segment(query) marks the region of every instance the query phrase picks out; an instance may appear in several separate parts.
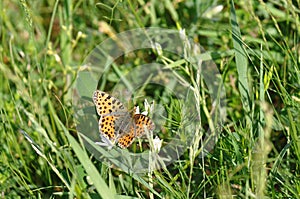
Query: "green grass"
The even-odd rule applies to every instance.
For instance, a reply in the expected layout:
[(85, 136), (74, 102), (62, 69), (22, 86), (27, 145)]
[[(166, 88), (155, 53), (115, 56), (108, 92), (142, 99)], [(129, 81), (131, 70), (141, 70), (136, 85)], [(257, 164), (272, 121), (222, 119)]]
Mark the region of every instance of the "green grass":
[[(244, 2), (231, 0), (222, 4), (216, 1), (121, 1), (98, 2), (94, 1), (14, 1), (0, 1), (0, 114), (1, 118), (0, 129), (0, 190), (2, 198), (110, 198), (114, 196), (121, 198), (300, 198), (300, 42), (299, 1), (268, 2), (256, 1)], [(76, 129), (76, 122), (72, 89), (86, 57), (98, 44), (113, 35), (123, 31), (145, 27), (160, 27), (179, 31), (184, 28), (188, 36), (205, 48), (206, 52), (202, 58), (212, 58), (219, 69), (226, 93), (226, 106), (227, 116), (217, 142), (213, 148), (205, 157), (201, 156), (203, 148), (202, 135), (206, 129), (215, 127), (216, 119), (211, 114), (213, 103), (210, 99), (207, 86), (202, 78), (197, 75), (198, 69), (188, 64), (189, 54), (181, 57), (165, 52), (161, 55), (153, 49), (142, 50), (118, 58), (100, 80), (99, 85), (100, 89), (110, 92), (121, 77), (129, 88), (135, 80), (128, 79), (128, 72), (143, 64), (156, 62), (169, 69), (174, 75), (183, 75), (183, 81), (192, 88), (200, 124), (195, 131), (196, 136), (181, 156), (171, 164), (153, 171), (140, 174), (126, 173), (114, 166), (108, 166), (99, 160), (85, 147), (84, 142)], [(163, 103), (166, 111), (166, 123), (156, 127), (159, 136), (164, 139), (164, 144), (171, 140), (173, 134), (182, 130), (180, 125), (187, 117), (179, 114), (183, 102), (175, 100), (168, 90), (161, 87), (149, 87), (145, 84), (134, 96), (133, 102), (142, 105), (144, 96), (150, 96), (157, 103)], [(83, 78), (82, 89), (92, 89), (93, 80)], [(130, 150), (140, 153), (139, 144), (143, 145), (138, 142)], [(217, 6), (223, 6), (221, 11), (216, 10)], [(137, 77), (135, 81), (141, 81), (143, 77)]]

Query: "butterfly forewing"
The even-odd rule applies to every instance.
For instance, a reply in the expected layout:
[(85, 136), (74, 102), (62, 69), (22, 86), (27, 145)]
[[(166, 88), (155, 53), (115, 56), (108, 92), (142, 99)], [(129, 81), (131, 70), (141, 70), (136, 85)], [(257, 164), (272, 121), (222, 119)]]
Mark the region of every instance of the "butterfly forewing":
[(109, 114), (113, 115), (117, 115), (119, 114), (121, 115), (129, 111), (127, 111), (127, 110), (119, 100), (102, 91), (97, 90), (94, 92), (93, 99), (94, 103), (96, 107), (98, 115), (101, 116)]
[(102, 91), (96, 90), (93, 95), (93, 101), (96, 107), (97, 112), (100, 117), (99, 122), (99, 129), (100, 133), (109, 139), (113, 141), (115, 140), (118, 135), (115, 133), (120, 131), (117, 131), (114, 129), (118, 128), (120, 119), (118, 119), (128, 112), (127, 110), (119, 100)]

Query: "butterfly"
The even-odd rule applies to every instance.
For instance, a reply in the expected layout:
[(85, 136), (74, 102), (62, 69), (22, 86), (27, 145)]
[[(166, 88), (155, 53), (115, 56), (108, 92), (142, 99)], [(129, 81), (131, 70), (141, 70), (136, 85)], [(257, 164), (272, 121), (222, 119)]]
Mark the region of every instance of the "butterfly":
[(97, 113), (100, 117), (99, 122), (99, 129), (100, 135), (104, 140), (112, 143), (112, 145), (117, 142), (119, 147), (123, 148), (127, 148), (131, 145), (135, 138), (138, 138), (142, 136), (148, 131), (153, 131), (155, 127), (154, 123), (150, 118), (143, 114), (131, 114), (118, 99), (103, 91), (96, 90), (93, 95), (93, 101), (96, 107)]

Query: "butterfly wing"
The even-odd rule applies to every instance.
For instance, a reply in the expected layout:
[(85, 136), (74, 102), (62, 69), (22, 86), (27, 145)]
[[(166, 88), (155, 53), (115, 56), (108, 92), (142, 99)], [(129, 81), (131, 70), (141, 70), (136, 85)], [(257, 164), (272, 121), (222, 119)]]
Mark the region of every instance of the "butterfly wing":
[(153, 131), (155, 127), (155, 126), (153, 122), (150, 118), (145, 115), (141, 114), (136, 114), (134, 115), (135, 131), (135, 137), (140, 137), (144, 135), (145, 133), (145, 128), (149, 131)]
[(134, 140), (135, 136), (135, 130), (133, 124), (130, 128), (129, 133), (126, 133), (122, 135), (118, 138), (118, 146), (122, 148), (126, 148), (130, 146)]
[(96, 90), (93, 95), (93, 101), (96, 107), (97, 112), (100, 117), (99, 122), (99, 130), (102, 136), (107, 138), (114, 143), (117, 139), (118, 145), (122, 148), (126, 148), (131, 145), (135, 137), (142, 137), (145, 133), (145, 128), (151, 131), (154, 129), (154, 124), (149, 117), (142, 114), (135, 114), (133, 120), (128, 111), (121, 102), (117, 99), (106, 93), (102, 91)]
[(93, 95), (93, 101), (96, 107), (97, 112), (100, 117), (99, 122), (99, 130), (101, 134), (110, 140), (115, 141), (115, 140), (120, 132), (120, 129), (124, 123), (126, 123), (124, 120), (123, 122), (124, 116), (129, 115), (128, 111), (127, 110), (121, 102), (117, 99), (106, 93), (102, 91), (96, 90)]
[(130, 126), (129, 131), (129, 132), (122, 135), (118, 138), (118, 145), (122, 148), (126, 148), (130, 146), (136, 137), (138, 137), (138, 138), (144, 135), (146, 131), (145, 132), (145, 128), (149, 131), (153, 131), (155, 127), (154, 123), (152, 122), (150, 118), (142, 114), (135, 114), (134, 117), (134, 123)]

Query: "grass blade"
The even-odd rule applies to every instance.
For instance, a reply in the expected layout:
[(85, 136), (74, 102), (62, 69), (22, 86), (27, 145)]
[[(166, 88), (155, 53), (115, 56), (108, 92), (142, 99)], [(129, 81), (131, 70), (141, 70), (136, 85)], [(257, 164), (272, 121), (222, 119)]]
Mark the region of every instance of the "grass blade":
[(234, 49), (235, 53), (235, 57), (238, 75), (238, 87), (241, 94), (241, 98), (244, 110), (248, 113), (250, 112), (250, 92), (247, 75), (248, 69), (247, 55), (242, 42), (241, 34), (239, 26), (237, 20), (233, 0), (231, 0), (231, 19), (232, 36)]

